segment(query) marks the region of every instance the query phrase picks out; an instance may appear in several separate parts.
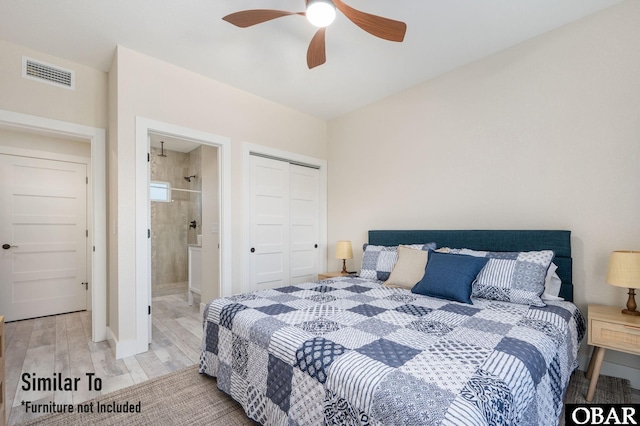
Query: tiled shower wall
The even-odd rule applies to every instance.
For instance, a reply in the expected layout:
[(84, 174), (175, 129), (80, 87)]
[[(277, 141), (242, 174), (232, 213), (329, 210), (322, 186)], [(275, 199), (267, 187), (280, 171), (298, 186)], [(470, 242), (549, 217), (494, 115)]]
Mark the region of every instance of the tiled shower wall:
[[(187, 238), (188, 244), (197, 244), (197, 234), (202, 234), (202, 197), (200, 193), (190, 193), (189, 213), (189, 221), (196, 220), (197, 225), (197, 229), (189, 228)], [(188, 189), (200, 191), (202, 190), (202, 146), (200, 146), (189, 153), (189, 170), (191, 170), (188, 175), (197, 175), (197, 178), (192, 179), (191, 183), (185, 182), (189, 186)]]
[[(200, 233), (201, 213), (199, 194), (180, 191), (172, 191), (172, 202), (151, 202), (151, 265), (152, 285), (186, 282), (188, 278), (188, 252), (187, 243), (196, 243), (196, 234)], [(170, 182), (172, 188), (199, 190), (201, 172), (199, 159), (201, 156), (199, 147), (190, 153), (183, 153), (165, 149), (165, 157), (159, 157), (160, 149), (151, 148), (150, 164), (151, 180)], [(198, 176), (191, 183), (187, 182), (183, 177), (192, 175)], [(195, 219), (198, 225), (196, 230), (189, 228), (189, 223)]]

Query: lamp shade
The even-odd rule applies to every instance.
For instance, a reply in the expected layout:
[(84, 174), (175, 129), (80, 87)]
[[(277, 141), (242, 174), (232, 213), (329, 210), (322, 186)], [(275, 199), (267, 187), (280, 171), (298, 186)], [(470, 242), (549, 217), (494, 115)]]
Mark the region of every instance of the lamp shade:
[(606, 284), (628, 288), (640, 288), (640, 251), (615, 251), (611, 253), (606, 278)]
[(350, 241), (338, 241), (336, 247), (336, 259), (349, 259), (353, 258), (352, 246)]

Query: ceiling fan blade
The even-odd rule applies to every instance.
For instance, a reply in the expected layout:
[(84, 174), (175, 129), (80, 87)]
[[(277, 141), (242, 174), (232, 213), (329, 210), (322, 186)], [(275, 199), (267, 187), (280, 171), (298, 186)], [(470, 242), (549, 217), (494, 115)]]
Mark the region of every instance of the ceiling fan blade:
[(407, 25), (403, 22), (394, 20), (366, 13), (353, 8), (347, 5), (340, 0), (332, 0), (336, 7), (351, 21), (365, 31), (377, 37), (391, 41), (402, 42), (405, 36)]
[(222, 19), (230, 23), (239, 27), (244, 28), (282, 17), (292, 15), (300, 15), (304, 16), (305, 12), (293, 12), (277, 10), (263, 9), (257, 9), (253, 10), (247, 10), (234, 13), (224, 16)]
[(307, 60), (308, 68), (311, 69), (317, 66), (324, 64), (326, 61), (325, 36), (325, 32), (326, 28), (324, 27), (318, 30), (312, 39), (309, 45), (307, 53)]

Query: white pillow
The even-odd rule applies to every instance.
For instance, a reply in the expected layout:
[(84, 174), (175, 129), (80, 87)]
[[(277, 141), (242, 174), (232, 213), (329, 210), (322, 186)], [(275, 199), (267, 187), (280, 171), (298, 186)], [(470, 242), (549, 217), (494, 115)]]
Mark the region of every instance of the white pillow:
[(545, 281), (545, 287), (542, 297), (541, 295), (542, 300), (565, 300), (558, 296), (560, 291), (561, 285), (561, 280), (556, 272), (558, 266), (553, 263), (552, 262), (546, 274)]

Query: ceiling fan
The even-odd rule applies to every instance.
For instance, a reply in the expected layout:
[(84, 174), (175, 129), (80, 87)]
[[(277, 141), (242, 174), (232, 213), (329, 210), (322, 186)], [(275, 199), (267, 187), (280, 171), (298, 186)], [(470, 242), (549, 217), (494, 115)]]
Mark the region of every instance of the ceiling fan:
[(359, 11), (347, 5), (340, 0), (306, 0), (306, 12), (296, 12), (268, 9), (258, 9), (241, 11), (224, 16), (222, 19), (239, 27), (244, 28), (285, 16), (295, 15), (306, 16), (311, 23), (319, 28), (310, 42), (307, 52), (307, 62), (309, 70), (326, 62), (325, 39), (325, 31), (327, 26), (332, 23), (336, 15), (336, 8), (355, 24), (366, 32), (383, 39), (396, 42), (402, 42), (406, 31), (406, 23)]

